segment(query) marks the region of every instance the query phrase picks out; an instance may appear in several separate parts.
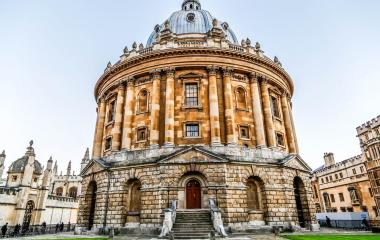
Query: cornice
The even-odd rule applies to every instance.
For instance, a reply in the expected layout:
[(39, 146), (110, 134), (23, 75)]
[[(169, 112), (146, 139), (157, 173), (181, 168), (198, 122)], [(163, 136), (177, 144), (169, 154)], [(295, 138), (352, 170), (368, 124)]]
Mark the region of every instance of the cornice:
[(95, 96), (97, 95), (102, 83), (111, 78), (122, 71), (132, 67), (137, 66), (147, 60), (151, 61), (156, 58), (159, 59), (164, 59), (170, 56), (171, 57), (179, 56), (197, 54), (195, 55), (222, 56), (226, 56), (238, 58), (241, 60), (249, 62), (260, 65), (266, 68), (270, 71), (281, 76), (286, 79), (290, 87), (290, 92), (293, 93), (294, 85), (292, 80), (288, 73), (282, 68), (273, 62), (268, 58), (259, 56), (249, 53), (242, 52), (238, 52), (231, 50), (226, 49), (206, 48), (177, 48), (175, 49), (156, 50), (142, 55), (140, 55), (124, 61), (120, 61), (114, 64), (111, 69), (105, 72), (98, 80), (95, 86), (94, 92)]

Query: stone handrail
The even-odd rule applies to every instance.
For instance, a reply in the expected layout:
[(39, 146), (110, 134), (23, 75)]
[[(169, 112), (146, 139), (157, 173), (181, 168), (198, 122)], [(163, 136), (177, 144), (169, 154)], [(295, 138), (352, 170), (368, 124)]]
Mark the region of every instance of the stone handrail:
[(216, 206), (215, 201), (214, 199), (209, 199), (209, 201), (211, 212), (211, 216), (213, 224), (214, 230), (221, 236), (226, 237), (228, 236), (225, 231), (223, 223), (221, 216), (221, 212), (219, 208)]
[(79, 200), (80, 199), (70, 197), (66, 197), (53, 195), (48, 195), (48, 199), (53, 200), (55, 200), (63, 202), (78, 202)]
[(21, 190), (16, 188), (0, 187), (0, 188), (0, 194), (13, 195), (15, 195)]
[(164, 210), (165, 214), (165, 216), (163, 224), (159, 238), (165, 237), (169, 235), (175, 222), (176, 218), (176, 200), (173, 200), (172, 203), (172, 207)]

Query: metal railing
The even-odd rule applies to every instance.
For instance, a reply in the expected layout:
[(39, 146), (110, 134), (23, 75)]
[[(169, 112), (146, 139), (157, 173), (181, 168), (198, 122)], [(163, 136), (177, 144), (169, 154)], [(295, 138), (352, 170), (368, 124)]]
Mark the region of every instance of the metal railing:
[(10, 238), (14, 237), (15, 238), (23, 236), (43, 235), (46, 234), (54, 234), (64, 232), (69, 232), (74, 231), (75, 227), (75, 224), (68, 224), (60, 225), (62, 224), (58, 224), (56, 225), (30, 225), (29, 227), (17, 226), (9, 226), (8, 225), (7, 230), (4, 235), (1, 230), (0, 233), (0, 238)]
[(363, 223), (363, 221), (361, 220), (331, 220), (328, 222), (325, 220), (319, 220), (319, 223), (321, 227), (337, 228), (346, 229), (356, 230), (369, 231), (372, 229), (372, 226), (379, 225), (379, 221), (367, 221), (367, 223)]

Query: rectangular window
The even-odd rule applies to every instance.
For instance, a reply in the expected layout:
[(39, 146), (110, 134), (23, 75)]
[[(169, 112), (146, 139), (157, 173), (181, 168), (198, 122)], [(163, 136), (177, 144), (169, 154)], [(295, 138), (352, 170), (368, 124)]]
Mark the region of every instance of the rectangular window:
[(199, 128), (199, 124), (186, 124), (185, 128), (186, 130), (186, 137), (191, 138), (195, 138), (200, 136)]
[(338, 178), (338, 174), (335, 174), (335, 178), (337, 181)]
[(339, 196), (340, 202), (344, 202), (345, 201), (343, 193), (339, 193)]
[(361, 173), (364, 173), (364, 167), (362, 165), (360, 168)]
[(110, 122), (114, 121), (116, 108), (116, 101), (112, 101), (109, 105), (108, 114), (108, 122)]
[(353, 208), (352, 207), (348, 207), (347, 210), (347, 212), (353, 212)]
[(334, 203), (335, 202), (335, 198), (334, 194), (330, 194), (331, 203), (332, 201)]
[(186, 97), (185, 101), (185, 105), (188, 106), (193, 107), (197, 107), (198, 105), (198, 84), (196, 83), (188, 83), (190, 84), (185, 84), (185, 97)]
[(354, 168), (353, 167), (352, 171), (355, 176), (356, 174), (356, 169)]
[(281, 117), (280, 112), (278, 98), (274, 96), (271, 96), (271, 98), (272, 112), (274, 117), (279, 118)]
[(339, 174), (341, 179), (342, 177), (343, 179), (343, 173), (341, 172)]
[(250, 137), (249, 131), (249, 127), (247, 126), (240, 126), (240, 138), (243, 139), (249, 139)]
[(329, 176), (329, 181), (333, 181), (333, 180), (332, 176)]
[(324, 183), (324, 179), (322, 177), (321, 179), (322, 183)]
[(106, 151), (111, 150), (112, 144), (112, 137), (108, 137), (107, 139), (106, 137), (105, 144), (105, 149)]
[(12, 176), (12, 181), (15, 182), (16, 182), (18, 177), (16, 176)]
[(147, 129), (148, 128), (145, 127), (137, 129), (137, 142), (146, 141), (147, 139)]
[(340, 208), (341, 212), (346, 212), (346, 208), (344, 207), (342, 207)]
[(369, 188), (369, 192), (371, 197), (373, 197), (373, 193), (371, 188)]
[(326, 182), (329, 182), (329, 180), (327, 176), (326, 178)]
[(285, 145), (284, 135), (281, 133), (276, 133), (276, 136), (277, 146), (284, 147)]

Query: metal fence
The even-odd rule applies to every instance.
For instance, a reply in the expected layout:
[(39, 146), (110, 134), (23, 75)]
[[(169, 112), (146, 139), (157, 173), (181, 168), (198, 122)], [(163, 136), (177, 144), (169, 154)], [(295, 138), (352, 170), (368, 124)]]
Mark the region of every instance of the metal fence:
[(379, 224), (378, 221), (367, 221), (367, 223), (363, 223), (363, 221), (361, 220), (330, 220), (329, 222), (325, 220), (319, 220), (319, 223), (321, 227), (339, 228), (346, 229), (359, 230), (366, 231), (370, 231), (375, 224)]
[(8, 226), (6, 231), (4, 235), (2, 231), (0, 231), (1, 236), (0, 237), (3, 238), (17, 237), (24, 236), (38, 235), (49, 234), (53, 234), (63, 232), (69, 232), (74, 231), (75, 227), (75, 224), (59, 224), (55, 225), (30, 225), (29, 227), (17, 226)]

